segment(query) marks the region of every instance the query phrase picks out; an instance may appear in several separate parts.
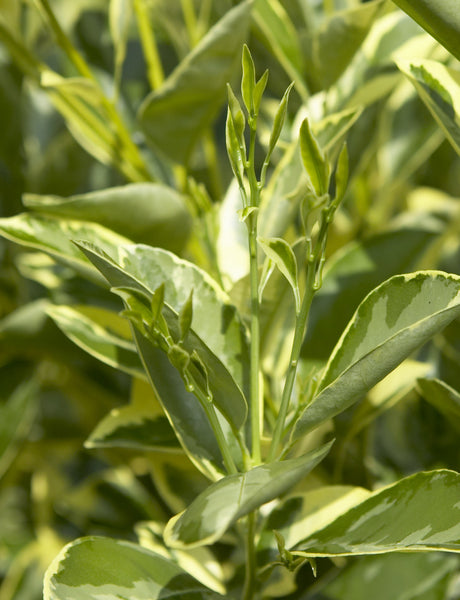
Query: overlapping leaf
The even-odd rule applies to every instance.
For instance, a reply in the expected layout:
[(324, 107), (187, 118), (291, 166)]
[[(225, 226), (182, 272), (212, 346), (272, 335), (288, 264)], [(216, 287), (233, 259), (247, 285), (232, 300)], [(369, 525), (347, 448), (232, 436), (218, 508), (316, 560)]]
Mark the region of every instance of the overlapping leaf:
[(228, 12), (208, 33), (168, 78), (160, 88), (147, 97), (140, 109), (140, 120), (143, 128), (149, 138), (162, 152), (175, 161), (183, 163), (187, 161), (201, 134), (202, 136), (224, 102), (226, 94), (226, 83), (230, 81), (238, 63), (240, 50), (246, 38), (250, 17), (250, 3), (244, 2)]
[(375, 492), (332, 522), (296, 544), (293, 553), (306, 556), (325, 556), (375, 554), (386, 552), (427, 551), (439, 551), (460, 552), (460, 474), (446, 469), (428, 472), (422, 472), (405, 478), (392, 485)]
[(331, 447), (331, 442), (296, 459), (264, 464), (247, 472), (228, 476), (207, 488), (186, 510), (169, 521), (164, 533), (166, 542), (173, 547), (184, 548), (209, 544), (219, 539), (232, 524), (255, 509), (279, 496), (301, 480), (324, 458)]
[(189, 600), (210, 600), (223, 597), (204, 586), (172, 561), (141, 546), (128, 542), (101, 537), (87, 537), (75, 541), (67, 545), (56, 558), (49, 568), (45, 576), (44, 593), (44, 600), (86, 600), (91, 597), (106, 598), (128, 598), (132, 600), (151, 600), (173, 598), (181, 598)]
[(460, 154), (460, 73), (456, 70), (449, 68), (438, 62), (427, 60), (411, 60), (409, 61), (399, 61), (398, 66), (414, 85), (421, 98), (424, 102), (456, 151)]
[(434, 271), (423, 271), (407, 275), (398, 275), (391, 278), (371, 292), (360, 305), (336, 346), (329, 360), (319, 385), (318, 394), (302, 414), (296, 425), (293, 437), (297, 438), (319, 424), (343, 411), (355, 402), (401, 362), (460, 314), (460, 277)]
[(186, 242), (190, 231), (191, 220), (182, 196), (173, 189), (161, 184), (139, 183), (63, 198), (56, 196), (41, 196), (30, 194), (24, 196), (24, 204), (35, 211), (62, 218), (89, 221), (102, 225), (136, 242), (145, 243), (175, 251), (180, 251)]

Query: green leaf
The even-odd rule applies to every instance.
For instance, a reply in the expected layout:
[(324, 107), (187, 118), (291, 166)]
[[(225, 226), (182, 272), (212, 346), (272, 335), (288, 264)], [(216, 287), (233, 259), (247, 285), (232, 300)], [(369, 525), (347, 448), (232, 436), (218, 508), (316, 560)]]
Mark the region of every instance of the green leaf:
[(4, 475), (14, 459), (21, 443), (27, 436), (31, 428), (36, 410), (37, 393), (38, 389), (37, 383), (33, 380), (20, 384), (14, 391), (6, 403), (0, 403), (0, 478)]
[(133, 386), (130, 404), (114, 409), (100, 421), (85, 443), (85, 448), (129, 448), (143, 451), (148, 450), (175, 450), (180, 451), (180, 445), (164, 413), (158, 400), (147, 382), (136, 378), (133, 382)]
[(408, 272), (416, 268), (425, 252), (441, 233), (442, 229), (435, 223), (429, 222), (424, 225), (418, 218), (419, 224), (391, 230), (369, 238), (361, 242), (354, 242), (344, 247), (326, 265), (322, 286), (313, 299), (309, 317), (309, 325), (301, 351), (302, 360), (307, 363), (323, 364), (329, 357), (339, 337), (359, 304), (370, 291), (384, 280), (394, 274)]
[(120, 86), (123, 65), (126, 55), (130, 23), (132, 14), (132, 0), (110, 0), (109, 11), (109, 27), (115, 51), (115, 73), (114, 78), (117, 90)]
[[(225, 472), (220, 451), (214, 434), (203, 408), (194, 395), (186, 390), (182, 379), (178, 371), (172, 367), (166, 354), (158, 348), (154, 347), (142, 334), (134, 329), (133, 334), (137, 345), (139, 354), (149, 377), (150, 383), (164, 410), (179, 441), (193, 464), (209, 479), (216, 480)], [(241, 453), (237, 446), (229, 426), (225, 419), (221, 418), (221, 425), (226, 435), (228, 444), (233, 448), (234, 459), (240, 466), (241, 462)]]
[(193, 287), (188, 298), (181, 309), (179, 315), (179, 325), (181, 334), (180, 339), (184, 340), (188, 334), (190, 330), (193, 316)]
[(76, 220), (61, 220), (45, 216), (25, 213), (11, 217), (0, 219), (0, 233), (8, 239), (27, 247), (43, 251), (59, 261), (69, 265), (84, 276), (101, 284), (101, 277), (79, 249), (72, 243), (72, 239), (83, 239), (96, 244), (105, 251), (109, 251), (118, 245), (128, 242), (127, 238), (121, 236), (99, 225)]
[(142, 127), (151, 142), (170, 158), (178, 163), (186, 163), (197, 142), (210, 124), (225, 101), (226, 83), (231, 80), (238, 65), (238, 58), (241, 47), (246, 38), (250, 17), (250, 3), (244, 2), (229, 11), (224, 16), (207, 34), (166, 80), (160, 88), (148, 96), (142, 105), (139, 114)]
[(305, 101), (308, 97), (308, 91), (304, 83), (303, 72), (304, 61), (300, 42), (299, 35), (287, 12), (282, 3), (278, 0), (255, 0), (253, 11), (253, 17), (256, 25), (262, 34), (271, 53), (273, 53), (287, 74), (290, 80), (296, 82), (296, 89)]
[(322, 589), (322, 594), (329, 600), (367, 600), (371, 598), (375, 600), (414, 600), (418, 599), (429, 600), (436, 600), (449, 597), (449, 584), (458, 566), (458, 557), (439, 553), (411, 553), (403, 554), (399, 553), (367, 557), (353, 561), (350, 565), (340, 572), (340, 576), (336, 578)]
[(340, 153), (337, 164), (335, 175), (335, 191), (334, 204), (337, 205), (343, 200), (347, 188), (349, 172), (349, 166), (347, 146), (344, 144)]
[(131, 600), (154, 600), (180, 597), (185, 600), (210, 600), (222, 597), (204, 586), (173, 562), (147, 549), (133, 543), (101, 537), (85, 537), (66, 545), (46, 571), (44, 587), (44, 600), (86, 600), (90, 597), (125, 598)]
[(166, 284), (164, 302), (178, 315), (193, 288), (195, 297), (201, 300), (194, 305), (191, 329), (222, 362), (243, 391), (247, 389), (249, 377), (248, 375), (249, 353), (245, 329), (235, 308), (230, 304), (227, 296), (209, 275), (194, 265), (164, 250), (141, 245), (131, 245), (121, 244), (110, 252), (112, 259), (91, 245), (82, 244), (82, 249), (109, 281), (113, 287), (130, 287), (151, 295), (162, 283)]
[(400, 69), (414, 85), (418, 93), (458, 154), (460, 154), (460, 74), (457, 70), (451, 69), (437, 62), (429, 60), (415, 60), (405, 61), (401, 60), (396, 63)]
[(267, 156), (265, 160), (268, 161), (275, 148), (281, 133), (282, 129), (285, 119), (287, 111), (287, 106), (291, 90), (294, 85), (293, 81), (288, 87), (285, 92), (280, 103), (274, 119), (272, 130), (270, 136), (267, 152)]
[(294, 253), (291, 247), (284, 239), (278, 238), (272, 238), (268, 239), (258, 238), (258, 242), (262, 248), (267, 257), (274, 262), (286, 279), (291, 287), (294, 294), (296, 305), (296, 312), (300, 312), (300, 292), (298, 283), (297, 268), (297, 261)]
[(313, 189), (317, 196), (321, 196), (327, 193), (329, 180), (329, 168), (328, 163), (315, 138), (311, 131), (308, 119), (304, 119), (301, 125), (299, 134), (301, 155), (303, 164), (312, 185)]
[(420, 378), (417, 382), (419, 390), (426, 401), (438, 409), (458, 431), (460, 431), (460, 396), (459, 392), (448, 385), (444, 382), (438, 379), (434, 379)]
[(393, 0), (394, 2), (455, 56), (460, 61), (460, 15), (457, 0)]
[(253, 60), (250, 52), (248, 46), (244, 43), (242, 57), (242, 72), (241, 91), (244, 102), (249, 115), (252, 117), (256, 116), (255, 108), (254, 91), (256, 83), (255, 68)]
[(191, 225), (191, 219), (183, 197), (173, 189), (162, 184), (138, 183), (62, 198), (57, 196), (25, 194), (23, 198), (24, 204), (35, 211), (61, 218), (89, 221), (102, 225), (136, 242), (149, 244), (177, 252), (183, 248), (189, 236)]
[(186, 548), (212, 543), (218, 540), (232, 524), (260, 506), (276, 498), (301, 480), (325, 457), (331, 446), (331, 442), (301, 457), (280, 462), (269, 463), (255, 468), (247, 472), (228, 476), (213, 484), (197, 497), (185, 511), (172, 518), (167, 525), (164, 534), (165, 540), (171, 547)]
[(126, 321), (113, 312), (101, 308), (91, 307), (93, 308), (74, 306), (50, 306), (47, 311), (49, 315), (65, 335), (81, 348), (102, 362), (122, 371), (138, 377), (145, 378), (145, 373), (136, 351), (129, 328)]
[(323, 21), (317, 30), (312, 33), (307, 46), (307, 54), (308, 74), (313, 80), (315, 91), (328, 88), (335, 83), (348, 66), (355, 54), (360, 48), (383, 4), (382, 0), (375, 0), (362, 5), (358, 5), (346, 10), (339, 11)]
[(423, 271), (405, 275), (396, 275), (372, 291), (361, 303), (336, 346), (325, 368), (316, 396), (297, 421), (293, 435), (295, 439), (343, 411), (357, 401), (381, 379), (460, 314), (460, 277), (435, 271)]
[(376, 554), (386, 552), (429, 551), (439, 551), (460, 552), (460, 505), (459, 501), (460, 477), (458, 473), (446, 469), (428, 472), (423, 472), (404, 478), (396, 483), (375, 492), (332, 522), (298, 543), (291, 553), (303, 556), (341, 556), (367, 554)]

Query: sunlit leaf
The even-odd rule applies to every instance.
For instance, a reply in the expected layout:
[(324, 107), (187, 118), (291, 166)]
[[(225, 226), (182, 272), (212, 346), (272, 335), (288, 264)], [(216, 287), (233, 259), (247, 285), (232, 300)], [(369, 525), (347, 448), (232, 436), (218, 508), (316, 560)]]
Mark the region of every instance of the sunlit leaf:
[(180, 597), (191, 600), (209, 600), (223, 597), (206, 588), (172, 561), (136, 544), (100, 537), (89, 537), (79, 539), (69, 544), (63, 549), (50, 566), (45, 576), (44, 593), (44, 600), (83, 600), (89, 597), (126, 598), (132, 600), (154, 600)]
[(331, 447), (331, 442), (298, 458), (284, 461), (264, 464), (247, 472), (228, 476), (207, 488), (186, 510), (170, 520), (165, 530), (165, 539), (172, 547), (185, 548), (212, 543), (220, 538), (230, 526), (240, 518), (262, 505), (277, 497), (297, 483), (304, 477), (324, 458)]
[(338, 342), (328, 362), (319, 385), (318, 394), (302, 414), (295, 427), (294, 439), (314, 428), (320, 423), (342, 412), (358, 400), (381, 379), (460, 314), (460, 277), (434, 271), (423, 271), (407, 275), (398, 275), (391, 278), (371, 292), (360, 305)]
[(422, 550), (460, 552), (460, 505), (459, 501), (460, 475), (448, 469), (428, 472), (423, 472), (404, 478), (396, 483), (375, 492), (332, 522), (296, 544), (295, 554), (311, 556), (321, 556), (375, 554), (386, 552), (400, 552)]

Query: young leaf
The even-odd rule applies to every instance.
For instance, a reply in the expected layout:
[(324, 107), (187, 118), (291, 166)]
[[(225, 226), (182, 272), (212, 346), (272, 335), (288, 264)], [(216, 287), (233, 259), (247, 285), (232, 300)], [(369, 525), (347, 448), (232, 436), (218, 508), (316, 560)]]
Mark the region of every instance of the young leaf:
[(245, 157), (242, 152), (231, 111), (229, 106), (227, 113), (226, 126), (226, 144), (227, 154), (234, 174), (237, 180), (240, 190), (244, 189)]
[(300, 292), (298, 283), (297, 268), (297, 261), (294, 253), (290, 245), (284, 240), (280, 238), (272, 238), (268, 239), (258, 238), (259, 243), (267, 257), (275, 263), (278, 268), (288, 281), (293, 291), (296, 304), (296, 312), (298, 313), (300, 309)]
[(249, 115), (252, 117), (258, 116), (255, 110), (254, 91), (256, 83), (255, 80), (255, 66), (250, 51), (246, 44), (244, 43), (242, 57), (242, 72), (241, 91), (244, 102)]
[(324, 371), (316, 396), (311, 404), (304, 410), (296, 424), (292, 439), (297, 439), (323, 422), (345, 410), (360, 398), (401, 362), (447, 325), (451, 321), (460, 315), (460, 277), (435, 271), (422, 271), (411, 274), (394, 276), (372, 291), (361, 303), (336, 346)]
[(260, 78), (256, 83), (254, 90), (254, 110), (255, 114), (259, 114), (260, 106), (261, 102), (268, 80), (269, 72), (267, 68)]
[(151, 299), (151, 303), (152, 319), (154, 323), (157, 321), (161, 314), (164, 304), (165, 289), (165, 285), (166, 284), (162, 283), (153, 291)]
[(192, 600), (213, 600), (224, 597), (208, 589), (172, 561), (141, 546), (129, 542), (94, 536), (78, 539), (64, 547), (47, 570), (44, 585), (44, 600), (82, 600), (89, 597), (110, 598), (128, 598), (132, 600), (154, 600), (183, 597)]
[(344, 144), (338, 158), (336, 170), (335, 175), (335, 195), (333, 203), (337, 207), (344, 198), (348, 182), (348, 153), (346, 144)]
[(299, 134), (301, 155), (304, 167), (311, 182), (313, 189), (317, 196), (322, 196), (327, 193), (328, 189), (329, 175), (329, 166), (327, 160), (323, 154), (310, 128), (307, 118), (302, 123)]
[(172, 518), (167, 525), (164, 533), (165, 541), (174, 548), (188, 548), (212, 543), (218, 540), (232, 524), (258, 507), (277, 497), (297, 483), (311, 471), (327, 454), (332, 444), (332, 441), (301, 457), (280, 462), (269, 463), (255, 468), (247, 472), (228, 476), (213, 484), (197, 497), (185, 511)]
[(285, 92), (279, 106), (275, 116), (269, 142), (266, 160), (267, 163), (269, 159), (275, 148), (283, 127), (287, 110), (287, 105), (289, 97), (291, 90), (294, 85), (293, 81), (288, 87)]
[(184, 304), (179, 314), (179, 323), (181, 335), (179, 339), (184, 340), (189, 332), (191, 327), (193, 315), (193, 288), (187, 300)]
[(294, 555), (305, 556), (340, 556), (374, 554), (385, 552), (436, 551), (460, 552), (460, 505), (458, 501), (460, 486), (460, 474), (447, 470), (417, 473), (373, 493), (354, 507), (348, 510), (331, 523), (316, 531), (299, 543), (291, 551)]

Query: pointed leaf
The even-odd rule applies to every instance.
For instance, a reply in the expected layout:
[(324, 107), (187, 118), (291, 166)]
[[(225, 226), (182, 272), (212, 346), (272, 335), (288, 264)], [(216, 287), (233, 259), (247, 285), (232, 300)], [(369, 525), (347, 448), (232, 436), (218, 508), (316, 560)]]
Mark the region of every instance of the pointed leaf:
[(393, 0), (398, 6), (408, 14), (429, 33), (455, 56), (460, 61), (460, 14), (456, 0)]
[(85, 537), (77, 540), (65, 546), (48, 569), (45, 576), (44, 591), (44, 600), (82, 600), (90, 598), (125, 598), (131, 600), (150, 600), (174, 598), (181, 598), (189, 600), (210, 600), (223, 597), (204, 586), (172, 561), (136, 544), (102, 537)]
[(184, 340), (188, 334), (190, 330), (193, 316), (193, 287), (187, 300), (184, 304), (179, 314), (179, 325), (181, 334), (180, 339)]
[(400, 69), (414, 85), (418, 93), (458, 154), (460, 154), (460, 74), (457, 70), (451, 69), (437, 62), (428, 60), (418, 60), (404, 61), (400, 60), (397, 64)]
[(254, 90), (256, 82), (255, 79), (255, 66), (250, 51), (246, 44), (244, 43), (242, 57), (242, 72), (241, 91), (244, 102), (249, 115), (256, 117), (254, 97)]
[(49, 315), (65, 335), (81, 348), (102, 362), (122, 371), (138, 377), (145, 378), (145, 372), (137, 354), (135, 345), (132, 340), (131, 333), (126, 321), (113, 312), (94, 308), (90, 310), (84, 307), (72, 306), (51, 306), (47, 311)]
[(309, 316), (309, 326), (302, 347), (301, 355), (304, 362), (322, 365), (327, 361), (339, 337), (359, 304), (370, 291), (385, 279), (395, 274), (408, 272), (416, 268), (425, 252), (442, 232), (441, 227), (432, 222), (420, 223), (398, 229), (387, 231), (359, 242), (354, 242), (342, 248), (326, 265), (322, 288), (315, 294)]
[(317, 196), (321, 196), (327, 193), (329, 176), (327, 161), (322, 152), (314, 136), (311, 131), (308, 119), (304, 119), (300, 128), (299, 134), (301, 155), (304, 167), (310, 180), (314, 190)]
[(326, 420), (340, 413), (357, 401), (379, 381), (390, 372), (401, 362), (447, 325), (451, 321), (460, 315), (460, 277), (435, 271), (423, 271), (411, 274), (394, 276), (372, 291), (360, 305), (333, 351), (320, 382), (317, 396), (302, 414), (295, 427), (294, 438), (297, 438)]
[(272, 238), (268, 239), (258, 238), (259, 243), (267, 257), (274, 262), (289, 283), (293, 291), (295, 299), (297, 313), (300, 309), (300, 293), (298, 284), (297, 267), (297, 261), (294, 253), (290, 245), (284, 240), (280, 238)]
[(164, 250), (141, 245), (129, 245), (119, 244), (115, 251), (111, 252), (111, 260), (96, 248), (84, 244), (80, 246), (109, 281), (113, 287), (130, 287), (151, 295), (163, 282), (165, 286), (165, 303), (178, 314), (187, 300), (192, 288), (196, 298), (201, 299), (194, 307), (191, 327), (194, 332), (219, 359), (223, 363), (242, 390), (247, 390), (249, 353), (245, 330), (238, 314), (223, 291), (208, 274), (194, 265)]
[(392, 485), (372, 493), (369, 497), (349, 510), (332, 522), (297, 544), (292, 554), (310, 556), (339, 556), (366, 554), (376, 554), (384, 552), (402, 552), (422, 550), (460, 552), (460, 475), (448, 469), (428, 472), (422, 472), (405, 478)]
[(72, 267), (84, 276), (101, 283), (102, 279), (99, 274), (76, 246), (72, 243), (71, 239), (83, 239), (96, 244), (106, 251), (129, 240), (97, 224), (74, 220), (65, 221), (44, 216), (24, 213), (12, 217), (0, 219), (0, 233), (8, 239), (24, 246), (44, 251), (55, 259)]
[(191, 219), (183, 197), (173, 189), (162, 184), (137, 183), (64, 198), (56, 196), (27, 194), (23, 197), (24, 204), (35, 211), (62, 218), (82, 220), (100, 224), (136, 242), (145, 243), (177, 252), (182, 249), (188, 238), (191, 225)]
[(225, 100), (225, 84), (231, 80), (239, 62), (238, 58), (241, 47), (246, 38), (250, 17), (250, 3), (243, 2), (226, 13), (219, 22), (215, 24), (189, 55), (185, 58), (167, 79), (160, 88), (148, 96), (141, 107), (139, 115), (143, 129), (148, 137), (163, 153), (176, 162), (186, 163), (197, 141), (211, 123)]
[(192, 503), (185, 511), (174, 517), (168, 523), (164, 534), (166, 542), (173, 547), (184, 548), (208, 544), (218, 540), (232, 524), (255, 509), (279, 496), (301, 480), (325, 457), (331, 446), (331, 442), (301, 457), (280, 462), (270, 463), (254, 468), (248, 472), (231, 475), (210, 486), (201, 494)]
[(287, 111), (287, 106), (290, 93), (294, 85), (293, 81), (288, 87), (285, 92), (280, 103), (274, 119), (273, 125), (269, 141), (266, 160), (269, 160), (270, 157), (275, 148), (281, 133), (282, 129), (285, 119)]

